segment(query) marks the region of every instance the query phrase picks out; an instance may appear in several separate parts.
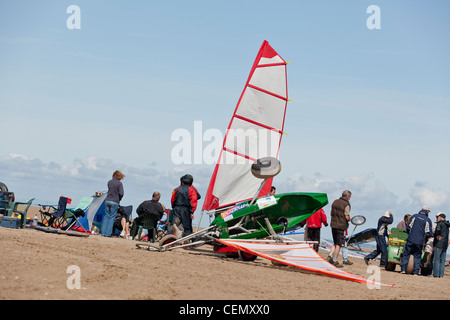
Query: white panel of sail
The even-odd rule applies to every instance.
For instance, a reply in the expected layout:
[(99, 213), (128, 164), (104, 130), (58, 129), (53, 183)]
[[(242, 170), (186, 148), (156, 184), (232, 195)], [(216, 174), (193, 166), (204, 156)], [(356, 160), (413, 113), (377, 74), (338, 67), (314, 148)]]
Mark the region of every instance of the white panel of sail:
[(218, 241), (224, 244), (249, 253), (260, 256), (267, 259), (298, 268), (309, 271), (346, 280), (373, 285), (396, 287), (395, 285), (379, 283), (357, 275), (347, 272), (332, 265), (323, 259), (309, 244), (303, 243), (283, 244), (245, 241), (243, 240), (238, 240), (218, 239)]
[[(288, 98), (287, 89), (286, 63), (268, 43), (264, 41), (258, 53), (246, 84), (237, 105), (226, 134), (220, 156), (217, 163), (204, 201), (203, 210), (215, 209), (253, 198), (263, 180), (253, 177), (250, 170), (252, 164), (256, 159), (269, 156), (278, 158), (279, 150), (284, 126), (284, 122)], [(272, 179), (268, 179), (258, 196), (267, 194), (272, 183)]]
[(286, 103), (284, 100), (278, 98), (249, 87), (247, 87), (240, 104), (236, 112), (236, 115), (249, 119), (251, 119), (260, 124), (265, 125), (271, 128), (276, 128), (280, 130), (283, 126), (284, 118), (284, 114)]
[(250, 86), (258, 88), (265, 90), (268, 94), (272, 93), (281, 97), (286, 98), (286, 93), (285, 70), (285, 66), (271, 66), (269, 67), (263, 67), (256, 69), (250, 82), (249, 83)]

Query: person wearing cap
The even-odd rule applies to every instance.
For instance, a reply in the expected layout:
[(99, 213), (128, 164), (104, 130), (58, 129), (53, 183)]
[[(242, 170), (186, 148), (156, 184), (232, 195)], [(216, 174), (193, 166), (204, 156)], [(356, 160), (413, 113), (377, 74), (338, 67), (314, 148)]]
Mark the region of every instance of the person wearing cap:
[(437, 215), (437, 223), (434, 236), (434, 247), (433, 270), (433, 277), (443, 277), (445, 270), (445, 262), (449, 239), (449, 231), (450, 223), (446, 219), (446, 215), (441, 212)]
[(428, 216), (430, 210), (428, 207), (424, 206), (421, 211), (411, 217), (406, 227), (406, 229), (408, 236), (400, 265), (401, 273), (404, 274), (410, 258), (410, 254), (414, 256), (414, 264), (413, 275), (418, 275), (419, 273), (421, 256), (422, 256), (422, 249), (427, 238), (432, 237), (432, 223)]
[(388, 237), (388, 225), (393, 224), (393, 217), (392, 212), (386, 211), (384, 215), (379, 218), (377, 228), (376, 243), (377, 245), (376, 250), (364, 257), (364, 260), (367, 265), (369, 264), (369, 260), (375, 259), (379, 255), (381, 254), (380, 267), (384, 267), (386, 263), (387, 253), (387, 246), (386, 237)]

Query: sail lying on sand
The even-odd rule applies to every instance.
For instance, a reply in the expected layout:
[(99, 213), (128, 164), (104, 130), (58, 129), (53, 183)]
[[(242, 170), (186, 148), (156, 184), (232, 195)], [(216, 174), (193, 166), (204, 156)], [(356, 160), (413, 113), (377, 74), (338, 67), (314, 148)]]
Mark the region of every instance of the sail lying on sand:
[(271, 243), (244, 241), (239, 240), (218, 239), (216, 240), (224, 244), (254, 255), (258, 256), (290, 266), (317, 273), (342, 279), (356, 282), (369, 284), (375, 286), (384, 286), (395, 287), (395, 285), (383, 284), (379, 282), (375, 282), (360, 276), (347, 272), (332, 265), (323, 259), (309, 244), (303, 243), (295, 243), (291, 244), (287, 243)]
[[(259, 51), (226, 133), (222, 149), (217, 163), (204, 201), (203, 210), (211, 210), (234, 204), (238, 202), (250, 199), (254, 196), (261, 184), (261, 180), (252, 176), (250, 168), (252, 163), (257, 159), (265, 157), (273, 157), (277, 158), (283, 132), (285, 115), (288, 98), (287, 87), (286, 63), (270, 45), (267, 41), (264, 41)], [(259, 196), (267, 194), (272, 184), (272, 179), (268, 179), (258, 195)]]

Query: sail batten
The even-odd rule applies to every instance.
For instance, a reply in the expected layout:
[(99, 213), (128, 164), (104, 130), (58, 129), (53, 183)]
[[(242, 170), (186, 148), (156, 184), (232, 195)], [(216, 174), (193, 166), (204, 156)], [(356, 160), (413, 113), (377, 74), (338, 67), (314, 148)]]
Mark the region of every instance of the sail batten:
[[(286, 63), (276, 51), (270, 46), (268, 42), (264, 41), (258, 53), (242, 93), (239, 99), (226, 133), (223, 144), (203, 205), (203, 210), (211, 210), (237, 203), (253, 197), (261, 185), (262, 180), (254, 177), (251, 173), (250, 168), (253, 161), (260, 158), (268, 156), (278, 158), (280, 144), (283, 133), (286, 108), (288, 99), (287, 84)], [(267, 195), (272, 183), (272, 179), (268, 179), (258, 195)]]
[(248, 118), (237, 115), (235, 115), (236, 118), (249, 122), (258, 126), (264, 127), (265, 128), (269, 130), (272, 130), (279, 133), (283, 133), (282, 131), (276, 128), (271, 127), (258, 122)]
[(286, 97), (282, 97), (282, 96), (275, 94), (277, 93), (270, 92), (268, 91), (253, 85), (249, 84), (248, 87), (249, 87), (262, 92), (273, 96), (280, 99), (287, 101), (288, 99)]

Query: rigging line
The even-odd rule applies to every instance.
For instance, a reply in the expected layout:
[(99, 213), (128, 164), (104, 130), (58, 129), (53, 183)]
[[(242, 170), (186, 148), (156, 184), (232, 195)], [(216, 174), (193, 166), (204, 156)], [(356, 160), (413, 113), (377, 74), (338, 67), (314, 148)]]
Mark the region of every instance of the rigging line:
[(262, 225), (257, 219), (256, 221), (263, 230), (270, 236), (271, 235)]

